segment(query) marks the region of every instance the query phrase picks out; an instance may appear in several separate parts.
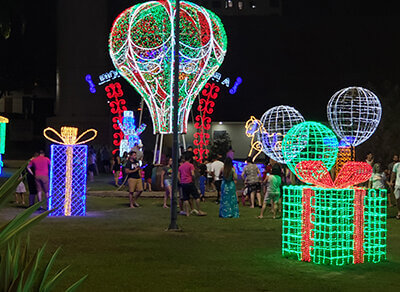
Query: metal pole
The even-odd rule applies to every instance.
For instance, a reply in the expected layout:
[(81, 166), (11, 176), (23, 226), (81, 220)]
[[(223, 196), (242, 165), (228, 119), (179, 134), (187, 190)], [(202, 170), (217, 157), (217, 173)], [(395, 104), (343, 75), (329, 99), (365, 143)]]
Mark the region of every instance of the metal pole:
[(157, 155), (158, 147), (159, 135), (161, 135), (157, 133), (156, 136), (156, 138), (154, 150), (153, 160), (153, 164), (155, 164)]
[(163, 134), (161, 134), (160, 143), (159, 153), (158, 158), (157, 164), (160, 164), (161, 160), (162, 151), (163, 143)]
[(187, 148), (185, 138), (185, 134), (182, 133), (181, 135), (183, 147), (183, 148), (186, 152)]
[(139, 127), (142, 123), (142, 119), (143, 113), (144, 108), (143, 110), (144, 101), (143, 97), (142, 97), (140, 105), (141, 110), (140, 113), (139, 123), (138, 125)]
[(176, 0), (175, 3), (174, 28), (174, 56), (173, 79), (173, 94), (172, 98), (173, 110), (173, 139), (172, 156), (173, 160), (172, 171), (173, 172), (172, 189), (171, 207), (170, 209), (171, 213), (170, 224), (167, 230), (179, 230), (177, 223), (177, 203), (178, 181), (178, 161), (179, 157), (178, 128), (178, 110), (179, 102), (178, 104), (179, 92), (179, 38), (180, 8), (180, 0)]

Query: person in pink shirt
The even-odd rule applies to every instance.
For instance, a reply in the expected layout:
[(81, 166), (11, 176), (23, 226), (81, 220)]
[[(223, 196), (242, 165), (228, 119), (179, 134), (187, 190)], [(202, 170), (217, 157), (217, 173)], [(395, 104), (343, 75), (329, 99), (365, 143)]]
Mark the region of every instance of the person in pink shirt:
[[(48, 198), (49, 186), (49, 177), (50, 159), (46, 157), (45, 156), (45, 152), (41, 149), (39, 156), (35, 158), (30, 161), (27, 168), (30, 173), (35, 176), (35, 180), (37, 189), (38, 200), (41, 201), (42, 199), (42, 193), (46, 194), (46, 198)], [(32, 168), (33, 166), (34, 172), (33, 174)]]
[(187, 217), (190, 213), (190, 208), (189, 201), (191, 195), (195, 200), (197, 210), (194, 209), (193, 212), (201, 216), (207, 215), (200, 210), (200, 196), (198, 191), (194, 183), (193, 176), (194, 178), (194, 170), (195, 170), (194, 166), (191, 162), (191, 155), (185, 152), (184, 159), (184, 163), (179, 167), (178, 172), (178, 178), (180, 182), (182, 188), (183, 200), (183, 207)]

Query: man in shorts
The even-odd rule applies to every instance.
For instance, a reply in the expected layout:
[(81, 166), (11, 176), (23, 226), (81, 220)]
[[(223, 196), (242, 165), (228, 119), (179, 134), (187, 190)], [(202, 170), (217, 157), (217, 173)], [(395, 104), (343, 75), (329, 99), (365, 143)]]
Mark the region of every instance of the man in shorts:
[(247, 164), (244, 168), (242, 173), (242, 177), (244, 180), (244, 182), (247, 187), (250, 194), (250, 198), (251, 204), (250, 208), (254, 208), (255, 204), (255, 194), (257, 197), (257, 199), (259, 207), (261, 208), (261, 174), (259, 169), (257, 165), (252, 163), (252, 158), (248, 157), (246, 161), (248, 163)]
[[(129, 192), (130, 208), (134, 208), (139, 207), (139, 205), (136, 201), (139, 197), (143, 191), (143, 185), (141, 177), (141, 168), (138, 160), (137, 159), (136, 152), (132, 151), (129, 154), (129, 158), (125, 166), (125, 174), (127, 175), (128, 179)], [(135, 191), (137, 193), (134, 195)]]
[(191, 156), (189, 153), (185, 153), (184, 160), (183, 164), (179, 167), (178, 172), (178, 178), (182, 188), (182, 192), (183, 208), (188, 217), (190, 213), (190, 208), (189, 201), (191, 196), (195, 201), (197, 209), (193, 209), (192, 213), (193, 212), (200, 216), (206, 215), (206, 213), (200, 210), (200, 196), (198, 191), (194, 183), (194, 170), (195, 170), (194, 166), (191, 162)]
[(390, 183), (390, 187), (394, 185), (394, 194), (396, 201), (398, 210), (398, 214), (396, 215), (396, 219), (400, 219), (400, 162), (396, 162), (393, 167), (392, 172)]
[[(38, 156), (30, 161), (27, 168), (30, 173), (30, 174), (34, 175), (35, 179), (36, 186), (38, 198), (39, 201), (42, 201), (42, 193), (44, 193), (47, 199), (49, 195), (49, 177), (50, 159), (46, 157), (45, 158), (45, 153), (42, 149)], [(33, 172), (31, 168), (33, 168), (35, 172)]]

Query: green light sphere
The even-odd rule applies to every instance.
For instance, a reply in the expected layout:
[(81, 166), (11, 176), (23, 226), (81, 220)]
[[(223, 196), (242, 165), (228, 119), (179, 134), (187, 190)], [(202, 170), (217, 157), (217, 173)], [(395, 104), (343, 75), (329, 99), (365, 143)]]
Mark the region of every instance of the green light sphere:
[(285, 136), (282, 143), (282, 152), (287, 165), (291, 171), (301, 178), (295, 171), (295, 168), (298, 163), (302, 161), (322, 161), (325, 165), (328, 171), (333, 167), (336, 161), (338, 150), (338, 141), (334, 132), (327, 127), (317, 122), (303, 122), (291, 128)]

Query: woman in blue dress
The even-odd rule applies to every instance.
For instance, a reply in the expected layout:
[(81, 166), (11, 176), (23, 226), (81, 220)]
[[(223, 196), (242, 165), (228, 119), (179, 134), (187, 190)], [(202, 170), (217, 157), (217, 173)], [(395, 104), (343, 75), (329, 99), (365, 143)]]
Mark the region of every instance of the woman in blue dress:
[(238, 201), (236, 193), (236, 188), (235, 184), (237, 179), (237, 176), (233, 166), (231, 158), (227, 157), (224, 163), (223, 175), (223, 179), (221, 187), (221, 199), (220, 204), (219, 217), (224, 218), (238, 218), (239, 214)]

